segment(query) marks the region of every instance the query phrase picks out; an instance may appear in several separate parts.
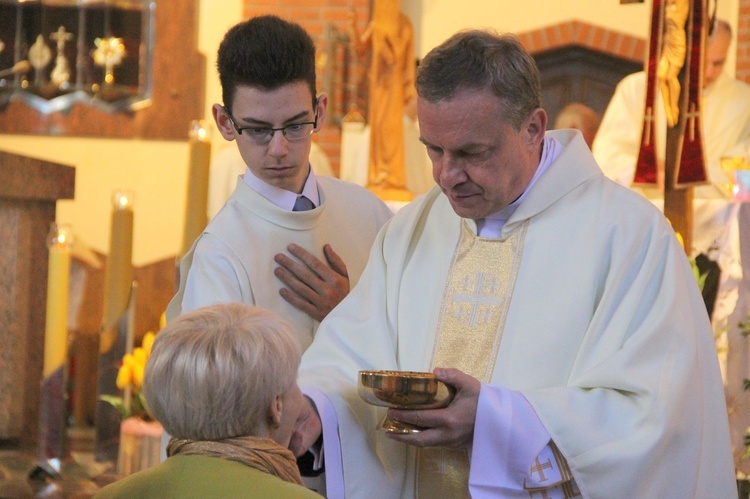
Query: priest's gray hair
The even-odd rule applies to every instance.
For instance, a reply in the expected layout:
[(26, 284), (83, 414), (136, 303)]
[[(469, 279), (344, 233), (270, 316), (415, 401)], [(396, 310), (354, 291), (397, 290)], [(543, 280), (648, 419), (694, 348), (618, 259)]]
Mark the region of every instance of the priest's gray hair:
[(489, 88), (501, 100), (505, 115), (504, 119), (518, 131), (530, 113), (541, 106), (541, 85), (538, 69), (533, 59), (513, 34), (499, 34), (492, 30), (473, 30), (460, 31), (429, 52), (419, 64), (416, 80), (416, 85), (418, 96), (432, 103), (452, 98), (464, 90), (481, 90)]
[(198, 440), (219, 440), (232, 437), (265, 435), (269, 422), (269, 409), (274, 398), (290, 389), (296, 381), (301, 354), (301, 348), (289, 325), (279, 317), (267, 310), (237, 303), (213, 305), (196, 310), (176, 318), (157, 334), (145, 371), (144, 392), (151, 414), (160, 421), (167, 432), (176, 438)]

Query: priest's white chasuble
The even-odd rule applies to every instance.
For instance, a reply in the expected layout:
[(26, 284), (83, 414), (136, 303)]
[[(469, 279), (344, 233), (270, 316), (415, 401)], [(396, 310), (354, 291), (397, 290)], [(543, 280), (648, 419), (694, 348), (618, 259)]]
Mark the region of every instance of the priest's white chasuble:
[[(366, 369), (429, 371), (436, 367), (459, 367), (482, 381), (472, 444), (464, 450), (469, 459), (468, 487), (472, 497), (530, 498), (543, 495), (525, 489), (531, 465), (550, 442), (568, 466), (582, 497), (731, 497), (736, 494), (723, 391), (708, 318), (687, 259), (663, 215), (645, 198), (605, 178), (578, 132), (549, 132), (565, 149), (536, 182), (503, 227), (496, 247), (492, 241), (477, 268), (484, 240), (476, 237), (476, 223), (457, 216), (438, 188), (403, 208), (380, 230), (361, 280), (348, 296), (321, 324), (313, 343), (303, 357), (298, 384), (322, 390), (329, 399), (338, 419), (346, 498), (417, 498), (419, 469), (416, 448), (390, 440), (376, 428), (386, 409), (367, 405), (357, 395), (357, 372)], [(527, 426), (529, 415), (520, 410), (503, 419), (496, 415), (504, 410), (499, 390), (524, 396), (549, 437), (532, 444), (516, 438), (516, 429)], [(546, 458), (539, 458), (540, 469), (547, 473)], [(463, 254), (472, 238), (478, 246)], [(450, 497), (442, 491), (434, 497)]]

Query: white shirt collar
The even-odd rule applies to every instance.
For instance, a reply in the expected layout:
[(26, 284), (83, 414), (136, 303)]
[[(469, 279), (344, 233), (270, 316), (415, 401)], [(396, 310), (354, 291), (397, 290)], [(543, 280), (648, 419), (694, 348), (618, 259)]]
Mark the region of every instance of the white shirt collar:
[[(292, 192), (269, 184), (260, 179), (252, 173), (249, 167), (247, 167), (243, 178), (246, 184), (252, 189), (275, 205), (285, 210), (292, 211), (294, 205), (298, 196), (298, 194)], [(311, 167), (309, 167), (309, 173), (302, 190), (301, 194), (308, 198), (317, 207), (321, 204), (318, 189), (317, 179)]]

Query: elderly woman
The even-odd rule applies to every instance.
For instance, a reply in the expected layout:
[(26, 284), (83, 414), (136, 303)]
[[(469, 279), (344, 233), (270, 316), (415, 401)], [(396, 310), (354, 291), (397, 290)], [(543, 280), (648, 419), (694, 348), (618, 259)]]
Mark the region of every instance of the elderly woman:
[(144, 393), (151, 412), (173, 437), (167, 449), (168, 459), (156, 467), (137, 473), (103, 488), (95, 497), (213, 497), (314, 498), (319, 496), (303, 487), (294, 456), (287, 448), (301, 404), (302, 396), (296, 381), (301, 352), (290, 326), (272, 313), (259, 308), (240, 304), (221, 304), (199, 309), (175, 319), (157, 335), (145, 372)]

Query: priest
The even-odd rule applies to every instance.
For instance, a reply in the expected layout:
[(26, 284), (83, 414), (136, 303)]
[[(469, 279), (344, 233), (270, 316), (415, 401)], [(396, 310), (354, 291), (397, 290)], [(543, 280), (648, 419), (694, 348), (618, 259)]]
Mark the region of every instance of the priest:
[[(604, 177), (578, 131), (545, 131), (548, 117), (541, 107), (539, 75), (533, 60), (514, 37), (476, 29), (457, 33), (427, 55), (419, 66), (416, 84), (421, 137), (431, 159), (437, 187), (403, 209), (385, 225), (377, 237), (359, 285), (324, 320), (302, 362), (300, 380), (308, 397), (289, 447), (297, 454), (322, 444), (331, 497), (729, 497), (736, 496), (723, 391), (708, 318), (689, 264), (668, 222), (646, 199)], [(447, 408), (427, 410), (389, 410), (390, 417), (423, 428), (416, 434), (391, 434), (375, 429), (385, 410), (368, 405), (357, 396), (357, 371), (370, 369), (430, 371), (457, 391)]]
[[(737, 80), (725, 73), (724, 68), (732, 38), (732, 27), (725, 21), (717, 19), (709, 37), (703, 74), (703, 133), (710, 184), (694, 188), (697, 198), (721, 198), (726, 196), (726, 185), (730, 180), (721, 168), (720, 160), (722, 156), (744, 156), (750, 153), (750, 94), (750, 85)], [(644, 71), (627, 76), (619, 83), (603, 117), (592, 148), (595, 157), (607, 176), (628, 187), (632, 185), (639, 150), (644, 112), (647, 79)], [(657, 158), (663, 163), (665, 156), (667, 118), (662, 96), (658, 94), (656, 108), (657, 138)]]

